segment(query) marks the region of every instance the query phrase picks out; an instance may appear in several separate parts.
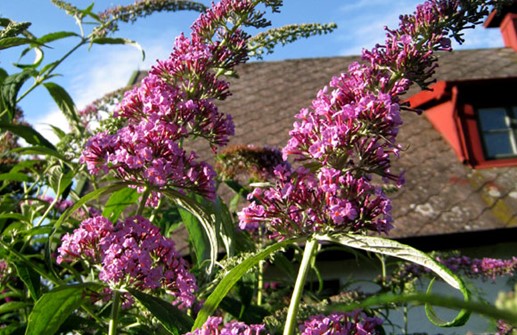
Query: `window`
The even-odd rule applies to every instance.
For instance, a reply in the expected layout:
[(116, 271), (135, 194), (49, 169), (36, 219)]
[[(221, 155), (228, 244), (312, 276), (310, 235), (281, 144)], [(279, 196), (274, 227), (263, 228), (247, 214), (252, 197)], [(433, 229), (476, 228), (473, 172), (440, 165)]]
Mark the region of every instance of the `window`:
[(487, 159), (496, 159), (513, 157), (517, 156), (517, 106), (508, 107), (478, 108), (479, 128), (483, 143), (484, 152)]

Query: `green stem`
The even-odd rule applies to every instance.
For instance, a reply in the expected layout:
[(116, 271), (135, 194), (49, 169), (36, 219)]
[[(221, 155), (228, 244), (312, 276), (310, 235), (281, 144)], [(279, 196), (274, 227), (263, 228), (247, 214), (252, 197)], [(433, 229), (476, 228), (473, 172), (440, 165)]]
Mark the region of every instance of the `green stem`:
[(46, 72), (42, 78), (38, 77), (32, 85), (21, 95), (17, 98), (17, 103), (18, 103), (26, 96), (37, 87), (51, 76), (52, 72), (65, 60), (78, 49), (88, 41), (88, 39), (84, 38), (82, 38), (80, 42), (75, 46), (71, 49), (63, 56), (57, 61), (52, 64)]
[(257, 305), (260, 306), (262, 305), (263, 296), (264, 282), (264, 274), (263, 276), (264, 269), (264, 260), (260, 260), (258, 264), (258, 276), (257, 281), (258, 279), (257, 288)]
[(145, 206), (151, 192), (149, 188), (150, 187), (146, 187), (145, 191), (143, 192), (141, 200), (136, 214), (137, 216), (141, 216), (145, 208)]
[(306, 243), (301, 263), (298, 272), (298, 274), (293, 292), (292, 294), (285, 325), (283, 335), (292, 335), (294, 332), (300, 302), (307, 275), (312, 259), (315, 255), (316, 250), (318, 245), (318, 241), (313, 238), (309, 238)]
[(118, 319), (120, 307), (121, 300), (120, 291), (116, 290), (113, 290), (112, 306), (111, 313), (111, 317), (109, 322), (109, 326), (108, 335), (116, 335), (117, 333), (117, 329)]

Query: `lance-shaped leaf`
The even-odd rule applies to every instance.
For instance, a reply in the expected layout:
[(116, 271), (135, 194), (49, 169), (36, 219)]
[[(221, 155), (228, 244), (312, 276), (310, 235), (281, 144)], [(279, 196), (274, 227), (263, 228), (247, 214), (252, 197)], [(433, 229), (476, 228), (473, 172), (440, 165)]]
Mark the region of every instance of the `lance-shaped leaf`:
[(141, 51), (142, 55), (142, 60), (146, 59), (145, 58), (145, 53), (141, 46), (136, 42), (129, 39), (123, 38), (115, 38), (101, 37), (99, 38), (95, 38), (91, 40), (91, 44), (98, 44), (102, 45), (106, 44), (125, 45), (129, 45), (134, 47)]
[(0, 129), (6, 131), (10, 131), (16, 135), (24, 139), (28, 143), (37, 146), (42, 146), (46, 147), (55, 151), (56, 149), (52, 143), (50, 142), (32, 127), (26, 125), (5, 123), (0, 123)]
[(29, 38), (19, 37), (7, 37), (5, 38), (1, 38), (0, 41), (0, 50), (6, 49), (8, 48), (31, 43), (35, 41)]
[(102, 215), (107, 218), (112, 222), (116, 222), (121, 214), (127, 207), (136, 203), (140, 196), (140, 195), (136, 189), (127, 187), (117, 191), (112, 194), (106, 203), (103, 211)]
[(10, 122), (14, 116), (17, 103), (17, 99), (19, 91), (24, 83), (36, 72), (31, 69), (25, 69), (24, 71), (6, 77), (3, 80), (0, 91), (0, 95), (4, 108), (8, 111), (9, 119), (6, 121)]
[(35, 335), (42, 335), (55, 334), (61, 325), (81, 304), (84, 298), (85, 293), (88, 289), (92, 289), (97, 285), (91, 284), (78, 284), (80, 285), (61, 286), (56, 288), (49, 292), (42, 295), (35, 304), (34, 308), (29, 316), (27, 325), (26, 334)]
[(180, 335), (189, 332), (193, 324), (192, 318), (170, 303), (159, 298), (133, 289), (128, 289), (129, 292), (152, 313), (169, 332), (175, 335)]
[(299, 241), (294, 239), (289, 239), (271, 245), (253, 256), (247, 258), (238, 265), (232, 269), (226, 274), (206, 300), (202, 308), (199, 312), (193, 326), (192, 330), (196, 329), (202, 326), (210, 316), (214, 313), (221, 302), (231, 289), (247, 272), (261, 261), (267, 258), (272, 254), (289, 245), (290, 245)]
[(39, 274), (33, 269), (25, 264), (20, 262), (21, 263), (15, 263), (16, 270), (18, 274), (18, 276), (24, 283), (28, 289), (33, 299), (36, 300), (40, 297), (40, 290), (41, 282)]
[[(314, 236), (317, 240), (331, 242), (341, 244), (350, 247), (399, 258), (427, 268), (433, 272), (451, 286), (456, 289), (460, 290), (464, 297), (465, 301), (469, 301), (470, 295), (462, 280), (443, 265), (438, 262), (427, 254), (412, 247), (393, 240), (379, 237), (363, 235), (346, 234), (337, 236), (323, 235)], [(426, 310), (432, 322), (443, 327), (449, 327), (463, 325), (469, 317), (469, 312), (462, 310), (451, 322), (445, 322), (439, 319), (429, 306)]]
[(58, 84), (52, 82), (48, 82), (43, 84), (48, 91), (51, 96), (54, 100), (61, 111), (67, 119), (72, 128), (78, 131), (82, 129), (75, 104), (73, 100), (66, 90)]
[[(165, 190), (162, 192), (166, 195), (178, 205), (186, 210), (193, 215), (194, 215), (198, 223), (202, 226), (204, 233), (203, 239), (206, 238), (208, 242), (206, 246), (206, 241), (204, 246), (198, 245), (203, 248), (198, 250), (204, 254), (207, 251), (201, 250), (207, 248), (209, 252), (209, 259), (210, 261), (207, 270), (208, 274), (211, 274), (217, 259), (218, 249), (218, 245), (217, 232), (215, 222), (215, 215), (212, 214), (209, 209), (199, 203), (195, 200), (188, 197), (174, 190)], [(184, 217), (188, 219), (185, 223), (187, 225), (196, 223), (195, 221), (191, 221), (190, 218)]]
[(46, 44), (57, 40), (62, 39), (73, 36), (78, 37), (80, 37), (80, 35), (74, 32), (66, 31), (61, 31), (59, 32), (55, 32), (49, 33), (38, 38), (37, 41), (42, 44)]

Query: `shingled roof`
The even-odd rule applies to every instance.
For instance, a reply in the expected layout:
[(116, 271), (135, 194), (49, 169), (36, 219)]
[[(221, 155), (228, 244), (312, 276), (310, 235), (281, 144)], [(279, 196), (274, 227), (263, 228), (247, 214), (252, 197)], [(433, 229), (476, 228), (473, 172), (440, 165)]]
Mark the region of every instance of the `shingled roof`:
[[(407, 111), (404, 116), (404, 124), (400, 132), (399, 141), (405, 148), (394, 168), (404, 170), (407, 183), (397, 193), (393, 194), (395, 227), (389, 236), (397, 238), (459, 233), (517, 227), (517, 168), (499, 168), (476, 170), (462, 164), (457, 158), (451, 148), (425, 117)], [(302, 108), (310, 105), (318, 90), (328, 83), (332, 76), (345, 71), (351, 62), (356, 61), (359, 57), (333, 57), (331, 58), (302, 59), (273, 62), (258, 62), (245, 64), (238, 68), (239, 79), (232, 80), (232, 96), (220, 104), (220, 110), (231, 114), (235, 123), (236, 133), (230, 144), (250, 144), (282, 147), (288, 141), (288, 133), (292, 126), (295, 114)], [(517, 76), (517, 52), (507, 48), (498, 49), (466, 50), (441, 54), (436, 76), (438, 80), (452, 81), (512, 77)], [(515, 237), (515, 229), (510, 229), (511, 234)]]

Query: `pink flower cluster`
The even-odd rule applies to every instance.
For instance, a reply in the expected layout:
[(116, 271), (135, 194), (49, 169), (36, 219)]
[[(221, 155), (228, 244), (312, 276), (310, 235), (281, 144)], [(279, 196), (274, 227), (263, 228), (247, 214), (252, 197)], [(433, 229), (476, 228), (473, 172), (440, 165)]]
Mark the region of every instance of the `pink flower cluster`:
[(219, 112), (213, 100), (224, 100), (229, 94), (229, 84), (220, 77), (232, 75), (234, 66), (247, 60), (247, 35), (236, 26), (227, 27), (227, 22), (248, 22), (255, 5), (250, 1), (223, 0), (205, 13), (193, 24), (191, 38), (179, 35), (169, 58), (156, 64), (139, 86), (127, 92), (115, 112), (116, 117), (124, 118), (126, 125), (113, 134), (102, 132), (89, 139), (81, 158), (91, 173), (114, 171), (118, 178), (137, 185), (139, 190), (149, 186), (153, 191), (148, 205), (155, 205), (160, 195), (160, 190), (167, 187), (195, 192), (210, 198), (215, 198), (215, 174), (211, 166), (203, 162), (198, 162), (195, 152), (188, 153), (183, 147), (184, 140), (202, 137), (208, 141), (213, 150), (228, 143), (229, 137), (235, 133), (231, 116)]
[[(468, 277), (494, 280), (498, 277), (507, 276), (513, 276), (517, 270), (517, 257), (513, 257), (509, 259), (479, 258), (473, 258), (466, 256), (452, 256), (450, 257), (437, 257), (436, 259), (454, 273), (462, 273)], [(404, 264), (395, 272), (394, 276), (396, 280), (405, 280), (421, 276), (430, 272), (429, 269), (413, 264)]]
[[(317, 232), (321, 233), (338, 231), (354, 231), (366, 229), (381, 231), (388, 231), (391, 227), (391, 222), (381, 215), (390, 210), (390, 201), (370, 191), (371, 186), (365, 178), (355, 178), (350, 174), (331, 168), (322, 168), (316, 175), (306, 168), (300, 167), (293, 171), (284, 166), (275, 170), (277, 180), (275, 188), (264, 189), (256, 188), (250, 196), (260, 201), (260, 205), (253, 202), (239, 213), (240, 229), (257, 230), (259, 224), (266, 224), (271, 231), (271, 236), (282, 239), (286, 236), (302, 235), (306, 236)], [(329, 219), (333, 222), (332, 226), (328, 225)]]
[(92, 266), (100, 267), (99, 279), (107, 283), (113, 288), (122, 288), (126, 286), (143, 290), (149, 290), (162, 289), (176, 298), (175, 303), (183, 308), (191, 307), (195, 299), (194, 293), (197, 287), (193, 275), (188, 271), (186, 262), (176, 253), (174, 242), (162, 236), (157, 228), (146, 219), (141, 217), (131, 217), (114, 225), (104, 217), (100, 216), (83, 221), (80, 226), (71, 234), (65, 234), (62, 238), (62, 244), (58, 250), (57, 263), (80, 260), (88, 262)]
[(400, 98), (414, 82), (426, 88), (436, 63), (435, 50), (450, 50), (450, 41), (447, 37), (448, 29), (455, 33), (469, 22), (476, 22), (482, 14), (464, 7), (464, 12), (459, 10), (461, 0), (431, 0), (418, 7), (413, 15), (402, 16), (399, 30), (388, 30), (385, 45), (378, 45), (370, 51), (363, 51), (363, 62), (350, 65), (348, 72), (333, 78), (328, 85), (319, 92), (311, 107), (300, 110), (290, 134), (290, 139), (283, 149), (284, 160), (290, 158), (299, 163), (303, 163), (306, 168), (290, 171), (280, 166), (277, 184), (266, 190), (256, 190), (250, 195), (251, 205), (240, 212), (240, 228), (253, 229), (258, 225), (266, 223), (268, 229), (275, 234), (289, 236), (313, 233), (358, 232), (372, 231), (386, 233), (392, 228), (391, 203), (385, 192), (386, 187), (400, 186), (404, 182), (402, 174), (392, 173), (390, 161), (400, 153), (400, 147), (395, 140), (402, 122), (400, 114), (402, 104)]
[(300, 326), (301, 335), (372, 335), (385, 333), (379, 329), (382, 324), (382, 320), (376, 317), (370, 317), (360, 311), (357, 311), (352, 313), (333, 313), (329, 315), (317, 315), (311, 317)]
[(195, 330), (184, 335), (259, 335), (265, 333), (265, 329), (263, 325), (248, 325), (242, 322), (232, 321), (221, 326), (222, 321), (222, 317), (209, 317), (208, 319), (202, 327)]
[(501, 259), (487, 258), (485, 257), (480, 259), (472, 258), (465, 256), (459, 256), (442, 259), (437, 259), (454, 272), (461, 271), (470, 277), (480, 277), (484, 279), (490, 279), (494, 280), (498, 277), (505, 276), (513, 276), (517, 270), (517, 257), (513, 257), (510, 259)]

